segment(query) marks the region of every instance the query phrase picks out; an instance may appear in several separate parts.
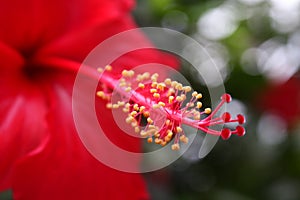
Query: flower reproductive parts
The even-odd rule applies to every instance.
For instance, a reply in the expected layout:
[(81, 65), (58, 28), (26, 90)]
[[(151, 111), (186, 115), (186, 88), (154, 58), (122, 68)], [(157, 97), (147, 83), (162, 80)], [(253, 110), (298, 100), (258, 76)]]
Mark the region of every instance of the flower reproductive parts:
[[(221, 115), (217, 114), (221, 107), (226, 103), (230, 103), (232, 99), (229, 94), (222, 95), (219, 103), (213, 111), (211, 108), (203, 108), (201, 102), (202, 94), (192, 90), (191, 86), (185, 86), (180, 83), (169, 78), (159, 81), (159, 74), (156, 73), (152, 74), (145, 72), (137, 75), (134, 70), (125, 70), (118, 76), (112, 72), (112, 67), (109, 65), (104, 68), (98, 68), (98, 72), (101, 73), (100, 84), (101, 90), (97, 91), (96, 95), (107, 102), (106, 107), (109, 109), (120, 109), (128, 115), (124, 120), (131, 125), (134, 132), (147, 139), (149, 143), (155, 143), (163, 146), (172, 141), (174, 142), (171, 146), (172, 150), (180, 150), (180, 142), (184, 143), (188, 143), (188, 139), (182, 127), (183, 124), (193, 127), (204, 132), (204, 133), (222, 137), (225, 141), (232, 135), (244, 136), (245, 132), (245, 128), (241, 125), (245, 123), (245, 117), (239, 114), (233, 118), (229, 112), (223, 112)], [(116, 102), (112, 102), (112, 90), (125, 99)], [(236, 128), (232, 130), (224, 126), (229, 123), (237, 122)], [(222, 130), (215, 130), (213, 127), (217, 125), (223, 125)], [(191, 98), (186, 98), (191, 95)]]

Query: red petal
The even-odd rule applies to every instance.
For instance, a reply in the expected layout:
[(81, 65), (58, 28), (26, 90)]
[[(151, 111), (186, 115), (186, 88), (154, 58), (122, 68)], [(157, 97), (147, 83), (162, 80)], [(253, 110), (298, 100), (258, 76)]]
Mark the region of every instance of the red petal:
[[(42, 146), (47, 139), (47, 126), (45, 122), (46, 108), (45, 102), (37, 87), (33, 86), (29, 87), (24, 83), (16, 85), (12, 82), (6, 82), (6, 87), (1, 87), (0, 100), (1, 100), (0, 107), (0, 161), (0, 190), (11, 187), (12, 182), (11, 177), (14, 172), (14, 168), (19, 161), (21, 159), (32, 153)], [(19, 89), (21, 85), (23, 89)]]
[(32, 53), (31, 50), (49, 42), (58, 36), (75, 29), (84, 31), (87, 30), (93, 26), (107, 22), (111, 19), (118, 18), (130, 9), (133, 5), (133, 1), (131, 0), (104, 1), (94, 0), (82, 1), (84, 0), (66, 0), (62, 1), (58, 0), (46, 1), (30, 0), (26, 1), (14, 0), (2, 2), (0, 6), (0, 26), (3, 31), (0, 32), (0, 40), (4, 41), (11, 46), (20, 50), (24, 53)]
[[(72, 31), (60, 37), (53, 41), (48, 45), (39, 50), (39, 51), (35, 58), (37, 62), (42, 62), (47, 57), (61, 57), (74, 60), (80, 62), (82, 62), (90, 52), (90, 51), (106, 39), (119, 33), (131, 29), (136, 28), (136, 25), (128, 14), (121, 18), (110, 21), (105, 24), (101, 24), (91, 27)], [(118, 54), (121, 48), (122, 50), (125, 44), (118, 43), (114, 46), (110, 46), (107, 50), (99, 55), (100, 59), (101, 56), (106, 57), (117, 54), (118, 56), (116, 61), (110, 64), (114, 67), (115, 72), (120, 72), (125, 68), (130, 68), (147, 63), (156, 63), (156, 62), (173, 67), (178, 67), (178, 62), (174, 57), (152, 49), (144, 49), (133, 51), (122, 56)], [(132, 37), (128, 38), (125, 45), (132, 45), (125, 47), (132, 51), (131, 46), (135, 47), (136, 42), (144, 46), (154, 47), (142, 33), (137, 31)], [(111, 63), (104, 63), (104, 66)], [(151, 69), (149, 69), (150, 73)]]
[[(140, 175), (120, 172), (107, 167), (100, 163), (88, 152), (79, 139), (74, 126), (71, 109), (71, 93), (73, 85), (75, 69), (80, 66), (73, 63), (80, 63), (86, 56), (92, 48), (108, 37), (121, 31), (136, 27), (127, 13), (132, 5), (131, 0), (109, 1), (90, 0), (42, 1), (26, 1), (11, 0), (0, 5), (0, 27), (0, 41), (4, 41), (0, 48), (0, 53), (4, 52), (7, 57), (1, 57), (1, 68), (17, 67), (24, 65), (23, 56), (39, 67), (54, 66), (61, 68), (71, 67), (73, 74), (70, 78), (65, 74), (59, 77), (50, 68), (51, 76), (45, 73), (39, 74), (39, 79), (30, 81), (37, 81), (28, 83), (21, 71), (10, 71), (9, 74), (0, 73), (2, 86), (0, 96), (0, 118), (3, 123), (1, 127), (0, 146), (1, 163), (0, 170), (0, 187), (5, 188), (12, 185), (15, 199), (138, 199), (147, 198), (144, 183)], [(113, 122), (109, 112), (103, 111), (106, 116), (106, 128), (113, 132), (111, 140), (120, 146), (133, 151), (139, 151), (139, 144), (136, 139), (130, 139), (125, 133), (121, 132)], [(116, 62), (116, 66), (123, 67), (122, 63), (126, 63), (129, 67), (142, 62), (136, 60), (149, 61), (153, 59), (160, 60), (163, 56), (156, 51), (149, 51), (148, 53), (142, 52), (126, 55)], [(148, 43), (142, 34), (132, 39), (132, 43), (137, 40)], [(50, 107), (48, 116), (45, 120), (48, 106)], [(176, 63), (172, 58), (166, 58), (171, 62)], [(11, 184), (11, 177), (12, 173), (14, 176)], [(50, 80), (55, 75), (56, 79)]]
[[(16, 170), (13, 190), (15, 199), (74, 199), (147, 199), (147, 195), (142, 177), (138, 174), (133, 174), (121, 172), (110, 168), (97, 161), (86, 149), (82, 144), (75, 129), (72, 114), (71, 93), (73, 84), (72, 77), (68, 81), (68, 77), (65, 73), (60, 79), (56, 79), (52, 87), (48, 88), (49, 101), (51, 109), (48, 118), (49, 129), (51, 133), (50, 138), (44, 149), (37, 154), (28, 157), (18, 164)], [(117, 136), (123, 134), (113, 123), (108, 123), (106, 127), (110, 129), (111, 133)], [(139, 145), (139, 143), (135, 143), (135, 146)], [(123, 144), (127, 141), (122, 141)]]

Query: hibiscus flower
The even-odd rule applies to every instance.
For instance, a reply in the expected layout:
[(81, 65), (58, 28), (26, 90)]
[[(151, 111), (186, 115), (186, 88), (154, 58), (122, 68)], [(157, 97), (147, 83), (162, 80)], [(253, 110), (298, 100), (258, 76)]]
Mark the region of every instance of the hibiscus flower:
[[(79, 138), (74, 125), (71, 99), (73, 86), (77, 70), (88, 53), (98, 44), (109, 37), (120, 32), (136, 27), (129, 13), (134, 4), (131, 0), (72, 0), (32, 1), (13, 0), (0, 2), (0, 81), (1, 85), (0, 100), (0, 190), (12, 189), (14, 199), (52, 199), (149, 199), (141, 175), (122, 172), (107, 167), (94, 158), (85, 148)], [(141, 50), (126, 55), (114, 62), (114, 67), (121, 71), (122, 67), (136, 66), (140, 64), (162, 60), (171, 67), (177, 64), (175, 60), (154, 50)], [(139, 151), (140, 147), (139, 140), (124, 134), (114, 123), (110, 110), (101, 110), (102, 115), (106, 116), (107, 122), (106, 127), (120, 146), (132, 151)], [(141, 33), (131, 41), (149, 42)], [(121, 135), (122, 139), (117, 139)]]

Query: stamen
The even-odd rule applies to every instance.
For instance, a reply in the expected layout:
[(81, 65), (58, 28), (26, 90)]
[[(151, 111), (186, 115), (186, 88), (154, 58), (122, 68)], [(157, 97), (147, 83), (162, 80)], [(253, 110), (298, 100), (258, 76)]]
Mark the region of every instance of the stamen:
[(142, 83), (139, 83), (138, 87), (142, 89), (146, 88), (144, 87), (146, 86)]
[(166, 80), (164, 81), (166, 85), (171, 85), (171, 79), (170, 78), (166, 78), (168, 79), (164, 79)]
[(179, 144), (177, 143), (175, 144), (174, 144), (171, 146), (172, 150), (179, 150), (180, 148)]
[[(243, 136), (246, 130), (241, 126), (245, 121), (245, 117), (239, 113), (234, 119), (229, 112), (225, 112), (217, 116), (218, 112), (225, 103), (230, 103), (232, 99), (228, 93), (221, 96), (221, 101), (213, 111), (211, 108), (202, 109), (202, 103), (198, 100), (202, 98), (202, 94), (195, 91), (192, 92), (191, 98), (186, 104), (184, 103), (188, 95), (186, 94), (193, 90), (190, 86), (184, 86), (180, 83), (167, 78), (162, 82), (158, 82), (159, 75), (156, 73), (151, 75), (148, 71), (142, 74), (137, 74), (132, 70), (123, 70), (121, 74), (121, 78), (113, 74), (111, 65), (108, 65), (103, 68), (98, 68), (97, 71), (102, 74), (100, 81), (102, 85), (103, 90), (97, 91), (96, 95), (100, 98), (107, 101), (106, 107), (110, 109), (117, 109), (122, 108), (123, 112), (128, 114), (125, 120), (127, 124), (131, 125), (135, 133), (147, 138), (147, 143), (152, 143), (153, 141), (157, 144), (164, 146), (173, 140), (175, 142), (171, 145), (172, 150), (180, 150), (180, 143), (188, 143), (188, 138), (185, 134), (181, 124), (185, 124), (212, 135), (219, 136), (225, 140), (229, 139), (232, 135)], [(128, 102), (120, 101), (116, 103), (110, 103), (111, 95), (114, 90), (123, 97), (129, 99)], [(233, 131), (226, 127), (221, 130), (214, 130), (214, 126), (219, 125), (225, 125), (232, 122), (237, 122), (241, 125), (237, 125)], [(165, 118), (165, 122), (161, 123), (162, 118)]]
[(204, 113), (206, 114), (210, 114), (211, 112), (211, 108), (205, 108)]
[(112, 70), (112, 66), (108, 65), (106, 67), (105, 65), (105, 70), (110, 71)]

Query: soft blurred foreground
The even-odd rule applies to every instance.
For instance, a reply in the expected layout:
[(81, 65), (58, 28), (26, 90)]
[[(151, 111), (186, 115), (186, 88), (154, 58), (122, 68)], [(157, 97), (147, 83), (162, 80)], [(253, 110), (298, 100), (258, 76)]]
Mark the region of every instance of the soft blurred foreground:
[[(173, 29), (188, 35), (203, 45), (213, 61), (206, 60), (200, 51), (186, 51), (188, 44), (181, 46), (183, 52), (194, 58), (197, 64), (196, 69), (183, 62), (182, 73), (191, 81), (193, 88), (208, 95), (207, 88), (216, 88), (223, 84), (215, 76), (211, 69), (213, 62), (217, 66), (222, 76), (226, 89), (235, 98), (228, 108), (231, 113), (244, 113), (247, 118), (247, 134), (242, 138), (232, 137), (227, 142), (220, 139), (212, 151), (203, 160), (198, 157), (199, 147), (203, 141), (203, 136), (200, 132), (189, 149), (183, 157), (168, 167), (158, 171), (146, 174), (152, 199), (250, 200), (300, 200), (300, 75), (299, 71), (300, 63), (300, 0), (234, 0), (224, 1), (208, 0), (204, 1), (190, 0), (154, 0), (144, 1), (140, 0), (134, 14), (140, 26), (155, 26)], [(202, 72), (209, 80), (204, 83), (203, 78), (196, 71)]]

